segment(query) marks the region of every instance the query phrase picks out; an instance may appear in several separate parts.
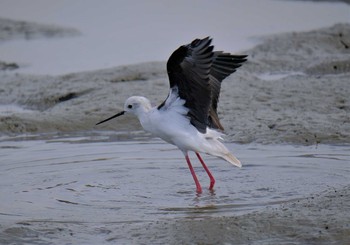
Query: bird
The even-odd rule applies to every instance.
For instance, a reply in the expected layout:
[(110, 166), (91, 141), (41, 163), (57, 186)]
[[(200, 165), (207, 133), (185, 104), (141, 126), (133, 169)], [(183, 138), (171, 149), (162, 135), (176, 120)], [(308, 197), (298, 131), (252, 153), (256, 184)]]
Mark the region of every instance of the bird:
[(247, 59), (247, 55), (235, 55), (221, 51), (214, 51), (214, 46), (211, 44), (213, 39), (209, 36), (201, 39), (197, 38), (190, 43), (181, 46), (172, 53), (168, 60), (166, 65), (170, 86), (168, 94), (165, 100), (158, 106), (152, 106), (150, 100), (142, 96), (134, 96), (130, 97), (126, 100), (122, 111), (108, 118), (97, 123), (98, 125), (125, 114), (132, 114), (137, 117), (143, 129), (171, 144), (177, 146), (183, 153), (196, 186), (196, 191), (198, 194), (202, 193), (202, 187), (197, 177), (189, 157), (189, 152), (194, 151), (210, 180), (209, 190), (213, 190), (215, 183), (215, 179), (199, 153), (203, 153), (223, 159), (231, 164), (240, 168), (242, 166), (240, 161), (229, 151), (223, 143), (224, 129), (220, 121), (217, 113), (221, 84), (224, 79), (236, 71)]

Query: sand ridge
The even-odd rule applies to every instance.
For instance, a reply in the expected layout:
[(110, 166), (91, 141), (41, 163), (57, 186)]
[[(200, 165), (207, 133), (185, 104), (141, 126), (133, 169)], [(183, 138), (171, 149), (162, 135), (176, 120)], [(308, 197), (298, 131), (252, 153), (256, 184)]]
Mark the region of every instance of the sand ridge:
[[(307, 144), (330, 143), (350, 143), (350, 103), (349, 99), (350, 89), (348, 81), (350, 70), (350, 24), (338, 24), (337, 25), (309, 32), (281, 34), (264, 38), (263, 43), (244, 53), (249, 55), (249, 61), (223, 82), (218, 111), (227, 135), (226, 140), (242, 143), (286, 143)], [(125, 99), (133, 95), (142, 95), (149, 98), (155, 106), (164, 100), (168, 92), (168, 81), (165, 62), (151, 62), (108, 69), (55, 76), (30, 75), (18, 73), (0, 72), (1, 83), (0, 100), (2, 107), (13, 104), (23, 109), (30, 110), (31, 113), (18, 111), (0, 113), (0, 129), (3, 134), (10, 134), (83, 131), (90, 130), (109, 130), (128, 131), (141, 129), (136, 119), (128, 116), (98, 127), (93, 126), (96, 122), (121, 110)]]

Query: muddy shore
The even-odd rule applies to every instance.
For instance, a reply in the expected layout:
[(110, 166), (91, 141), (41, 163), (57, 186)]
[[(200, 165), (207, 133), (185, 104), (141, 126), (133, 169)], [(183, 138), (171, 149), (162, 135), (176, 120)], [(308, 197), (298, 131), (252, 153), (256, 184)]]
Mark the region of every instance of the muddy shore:
[[(350, 240), (350, 227), (348, 223), (350, 207), (349, 201), (350, 201), (349, 187), (339, 190), (328, 190), (323, 193), (319, 193), (307, 198), (284, 204), (277, 208), (268, 208), (262, 211), (234, 217), (225, 217), (201, 219), (199, 220), (188, 218), (190, 219), (173, 222), (161, 222), (158, 224), (151, 224), (147, 228), (151, 230), (157, 230), (154, 233), (161, 237), (167, 244), (193, 244), (193, 240), (198, 244), (347, 244)], [(151, 232), (152, 236), (140, 238), (156, 242), (159, 237), (154, 237)]]
[[(287, 33), (264, 38), (261, 44), (252, 49), (242, 53), (249, 55), (249, 60), (223, 83), (218, 111), (227, 135), (226, 140), (241, 143), (275, 143), (314, 144), (318, 143), (337, 144), (350, 143), (350, 88), (348, 80), (350, 72), (350, 24), (338, 24), (331, 27), (304, 33)], [(132, 95), (143, 95), (149, 98), (155, 105), (161, 103), (166, 97), (169, 85), (164, 62), (146, 63), (95, 71), (53, 76), (31, 75), (4, 71), (0, 72), (1, 85), (0, 94), (0, 129), (3, 134), (10, 134), (112, 130), (125, 131), (141, 129), (135, 118), (125, 117), (118, 120), (98, 127), (93, 126), (96, 122), (121, 110), (125, 99)]]

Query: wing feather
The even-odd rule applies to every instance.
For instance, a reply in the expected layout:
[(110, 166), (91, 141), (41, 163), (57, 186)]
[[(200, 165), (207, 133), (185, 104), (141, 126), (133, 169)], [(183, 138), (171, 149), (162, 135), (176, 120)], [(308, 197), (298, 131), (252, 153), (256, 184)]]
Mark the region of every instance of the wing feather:
[[(181, 46), (171, 55), (167, 63), (167, 68), (171, 90), (176, 88), (178, 92), (178, 96), (185, 101), (185, 105), (189, 110), (187, 115), (190, 119), (191, 124), (197, 128), (201, 133), (205, 133), (207, 127), (224, 130), (217, 115), (217, 105), (219, 97), (222, 80), (234, 72), (246, 60), (244, 55), (234, 55), (218, 51), (213, 51), (213, 47), (211, 44), (212, 39), (207, 37), (202, 39), (196, 39), (189, 44)], [(161, 109), (165, 104), (164, 101), (157, 109)]]

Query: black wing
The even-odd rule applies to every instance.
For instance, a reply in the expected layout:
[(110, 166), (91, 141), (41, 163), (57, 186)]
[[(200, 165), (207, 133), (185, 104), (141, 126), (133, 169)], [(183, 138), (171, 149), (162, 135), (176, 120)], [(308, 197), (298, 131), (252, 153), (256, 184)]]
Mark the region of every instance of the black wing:
[[(214, 52), (211, 43), (211, 39), (209, 37), (202, 39), (196, 39), (189, 44), (179, 47), (170, 57), (167, 63), (167, 68), (171, 89), (177, 87), (179, 97), (185, 101), (184, 106), (189, 109), (188, 115), (190, 119), (191, 124), (196, 127), (198, 131), (205, 133), (207, 127), (223, 129), (220, 123), (216, 113), (217, 106), (220, 90), (222, 80), (235, 71), (245, 59), (246, 56), (235, 56), (221, 52)], [(157, 108), (161, 108), (164, 103)]]
[(208, 127), (224, 130), (221, 124), (217, 115), (217, 106), (219, 98), (221, 86), (221, 82), (227, 77), (231, 74), (235, 72), (237, 68), (241, 66), (246, 60), (247, 55), (233, 55), (229, 53), (224, 53), (221, 51), (215, 51), (213, 57), (213, 62), (211, 68), (209, 77), (211, 86), (211, 96), (212, 102), (209, 110)]

